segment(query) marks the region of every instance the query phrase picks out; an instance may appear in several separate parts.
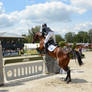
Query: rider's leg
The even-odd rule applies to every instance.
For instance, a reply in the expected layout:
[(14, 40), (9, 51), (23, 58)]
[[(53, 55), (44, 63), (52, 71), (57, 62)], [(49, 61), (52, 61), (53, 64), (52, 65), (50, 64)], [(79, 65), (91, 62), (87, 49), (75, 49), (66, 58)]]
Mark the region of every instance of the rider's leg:
[(54, 40), (55, 38), (53, 36), (53, 32), (49, 32), (45, 39), (44, 43), (44, 47), (45, 45), (52, 36)]
[(45, 45), (45, 54), (47, 52), (48, 48), (48, 41)]
[(44, 43), (45, 51), (46, 52), (47, 52), (48, 42), (48, 41), (52, 36), (52, 32), (49, 32), (45, 39)]

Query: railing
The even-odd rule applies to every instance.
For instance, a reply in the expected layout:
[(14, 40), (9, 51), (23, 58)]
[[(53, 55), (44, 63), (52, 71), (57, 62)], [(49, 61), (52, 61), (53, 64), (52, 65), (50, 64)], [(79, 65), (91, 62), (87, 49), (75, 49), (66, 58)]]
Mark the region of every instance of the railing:
[(9, 80), (13, 80), (17, 79), (31, 76), (39, 74), (42, 74), (43, 72), (43, 61), (41, 60), (37, 60), (39, 61), (29, 62), (17, 64), (13, 64), (7, 65), (4, 67), (5, 71), (6, 80), (9, 81)]

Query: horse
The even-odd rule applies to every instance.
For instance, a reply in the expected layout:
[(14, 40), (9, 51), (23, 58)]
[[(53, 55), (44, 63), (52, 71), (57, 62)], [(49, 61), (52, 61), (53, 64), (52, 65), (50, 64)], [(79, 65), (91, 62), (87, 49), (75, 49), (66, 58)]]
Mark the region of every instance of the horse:
[[(48, 51), (50, 50), (47, 51), (48, 55), (52, 57), (57, 59), (57, 64), (58, 62), (59, 66), (65, 70), (67, 74), (65, 79), (63, 80), (67, 82), (66, 83), (72, 82), (71, 81), (71, 71), (69, 66), (68, 65), (70, 61), (70, 53), (72, 52), (66, 52), (59, 46), (58, 46), (53, 50), (55, 51)], [(36, 50), (40, 52), (44, 50), (44, 42), (45, 38), (43, 37), (41, 32), (37, 32), (33, 34), (33, 42), (32, 40), (33, 43), (37, 40), (39, 39), (40, 41), (40, 47), (36, 48), (38, 49)], [(84, 63), (83, 62), (78, 59), (78, 63), (80, 66)]]

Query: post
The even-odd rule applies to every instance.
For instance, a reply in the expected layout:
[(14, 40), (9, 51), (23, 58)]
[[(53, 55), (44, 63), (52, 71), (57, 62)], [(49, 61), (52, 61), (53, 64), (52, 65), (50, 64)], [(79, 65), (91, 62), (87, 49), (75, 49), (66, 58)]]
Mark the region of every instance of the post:
[(3, 86), (4, 84), (4, 65), (2, 53), (2, 47), (0, 43), (0, 86)]
[(45, 66), (45, 72), (50, 73), (59, 73), (60, 72), (60, 68), (58, 64), (57, 63), (56, 59), (53, 58), (47, 54), (46, 54), (43, 59), (44, 59), (45, 64), (46, 68)]

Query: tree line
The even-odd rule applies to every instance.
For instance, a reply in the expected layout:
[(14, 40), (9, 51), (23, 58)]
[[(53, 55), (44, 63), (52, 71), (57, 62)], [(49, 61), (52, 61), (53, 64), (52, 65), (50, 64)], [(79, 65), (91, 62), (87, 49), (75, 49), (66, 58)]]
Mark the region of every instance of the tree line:
[(76, 35), (74, 32), (69, 32), (65, 34), (65, 40), (66, 42), (75, 43), (73, 42), (80, 43), (92, 43), (92, 29), (88, 30), (88, 32), (83, 31), (79, 31)]
[[(59, 43), (61, 41), (63, 41), (71, 43), (76, 43), (74, 42), (79, 43), (92, 43), (92, 29), (91, 29), (89, 30), (88, 31), (88, 32), (83, 31), (79, 31), (77, 34), (74, 32), (69, 32), (64, 35), (64, 36), (63, 38), (60, 34), (56, 34), (56, 42)], [(40, 30), (40, 26), (35, 26), (35, 27), (28, 30), (28, 34), (27, 35), (23, 34), (24, 35), (21, 35), (25, 37), (24, 42), (27, 43), (31, 43), (33, 38), (32, 30), (34, 32), (39, 32)], [(37, 40), (37, 42), (38, 42), (38, 41)]]

